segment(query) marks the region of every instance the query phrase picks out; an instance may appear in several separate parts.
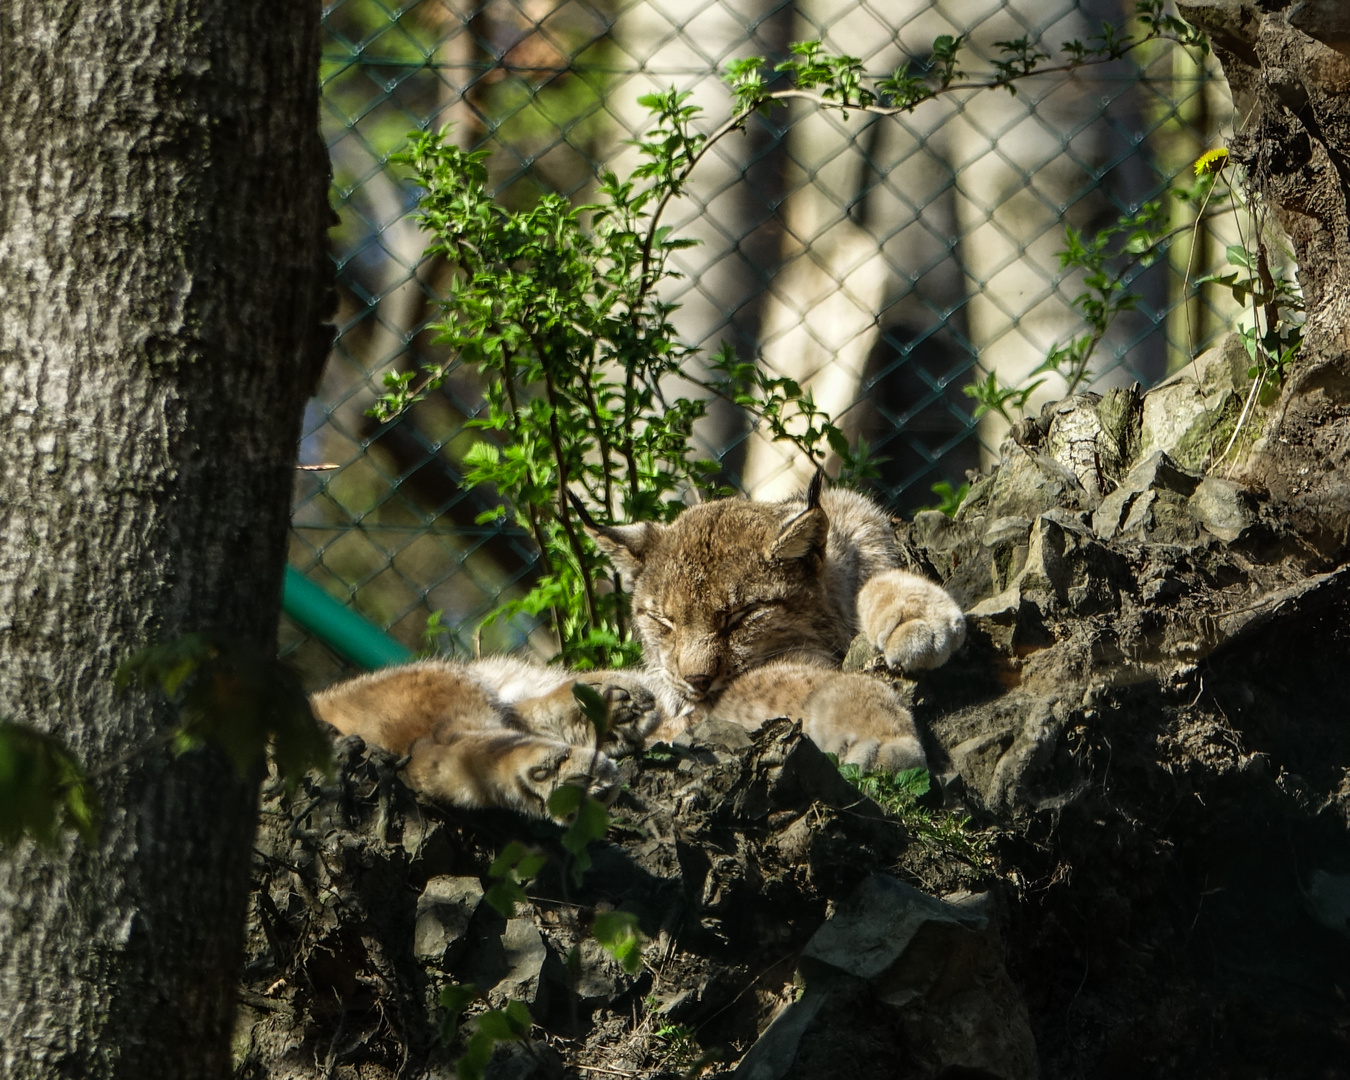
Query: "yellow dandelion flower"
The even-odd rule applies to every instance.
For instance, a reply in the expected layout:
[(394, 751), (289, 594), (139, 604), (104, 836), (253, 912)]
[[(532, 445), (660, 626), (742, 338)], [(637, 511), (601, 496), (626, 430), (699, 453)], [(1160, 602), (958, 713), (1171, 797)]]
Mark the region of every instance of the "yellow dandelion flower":
[(1228, 150), (1222, 146), (1205, 153), (1194, 162), (1194, 172), (1197, 177), (1207, 173), (1217, 172), (1226, 166), (1229, 154)]

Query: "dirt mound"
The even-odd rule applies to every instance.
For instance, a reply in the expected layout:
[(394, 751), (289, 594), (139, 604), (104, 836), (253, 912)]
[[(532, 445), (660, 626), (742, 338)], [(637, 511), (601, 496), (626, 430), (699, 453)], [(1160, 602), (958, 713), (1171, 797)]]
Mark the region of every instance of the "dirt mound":
[[(558, 827), (496, 812), (444, 812), (417, 803), (384, 753), (343, 739), (335, 779), (266, 792), (238, 1045), (241, 1077), (449, 1075), (466, 1045), (438, 1000), (444, 986), (474, 983), (483, 994), (466, 1019), (516, 999), (530, 1009), (531, 1039), (497, 1047), (489, 1076), (736, 1074), (761, 1080), (791, 1077), (1348, 1077), (1350, 1057), (1350, 723), (1350, 573), (1279, 525), (1258, 492), (1202, 470), (1210, 446), (1231, 436), (1241, 358), (1230, 344), (1142, 399), (1131, 390), (1070, 398), (1020, 427), (953, 519), (927, 512), (900, 530), (912, 565), (940, 576), (969, 613), (969, 644), (946, 668), (900, 686), (925, 733), (936, 784), (892, 815), (852, 787), (789, 720), (772, 721), (757, 734), (711, 725), (625, 766), (628, 785), (579, 885)], [(548, 857), (509, 919), (487, 902), (493, 859), (514, 840)], [(642, 966), (630, 974), (591, 936), (598, 915), (629, 912), (643, 939)], [(863, 642), (846, 665), (887, 677)]]

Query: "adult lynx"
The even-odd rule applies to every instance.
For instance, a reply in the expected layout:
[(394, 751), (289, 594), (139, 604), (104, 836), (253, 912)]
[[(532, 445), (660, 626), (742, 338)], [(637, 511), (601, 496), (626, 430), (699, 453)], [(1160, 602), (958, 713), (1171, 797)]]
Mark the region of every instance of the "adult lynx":
[[(614, 793), (613, 755), (630, 752), (651, 738), (669, 739), (700, 718), (715, 717), (753, 727), (773, 716), (801, 717), (806, 733), (821, 747), (865, 768), (901, 769), (926, 764), (911, 716), (888, 685), (871, 677), (840, 672), (839, 661), (855, 633), (863, 631), (894, 669), (908, 671), (939, 666), (962, 644), (966, 628), (960, 609), (938, 585), (897, 568), (898, 554), (890, 521), (876, 505), (854, 492), (822, 491), (818, 476), (805, 497), (777, 503), (722, 500), (690, 508), (672, 523), (592, 528), (592, 534), (626, 579), (647, 662), (646, 670), (572, 673), (502, 657), (470, 663), (428, 661), (374, 673), (330, 688), (311, 698), (316, 714), (339, 729), (410, 756), (407, 773), (414, 786), (435, 797), (465, 806), (508, 806), (542, 816), (549, 792), (562, 783), (586, 782), (601, 797)], [(570, 691), (576, 679), (589, 683), (608, 697), (614, 714), (611, 733), (597, 754), (592, 733)]]
[(888, 685), (869, 676), (841, 673), (838, 662), (859, 630), (881, 651), (891, 669), (910, 671), (941, 666), (964, 641), (965, 622), (958, 605), (936, 584), (897, 568), (898, 552), (890, 519), (862, 495), (842, 490), (822, 491), (818, 474), (805, 498), (775, 503), (722, 500), (690, 508), (670, 525), (644, 524), (594, 529), (598, 543), (628, 580), (636, 628), (643, 642), (648, 685), (656, 692), (663, 720), (654, 734), (666, 738), (701, 718), (714, 717), (754, 727), (773, 715), (800, 717), (809, 736), (824, 749), (865, 768), (899, 769), (926, 764), (911, 717)]

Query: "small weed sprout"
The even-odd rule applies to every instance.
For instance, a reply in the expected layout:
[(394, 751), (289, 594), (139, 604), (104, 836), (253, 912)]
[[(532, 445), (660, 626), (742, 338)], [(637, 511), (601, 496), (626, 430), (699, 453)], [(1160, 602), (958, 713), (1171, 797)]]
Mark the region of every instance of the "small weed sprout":
[(875, 802), (887, 813), (899, 819), (918, 842), (963, 858), (977, 866), (983, 863), (989, 839), (969, 828), (970, 817), (942, 810), (931, 810), (918, 801), (931, 790), (931, 777), (926, 769), (918, 768), (892, 772), (882, 770), (865, 772), (859, 766), (845, 763), (838, 766), (842, 776)]

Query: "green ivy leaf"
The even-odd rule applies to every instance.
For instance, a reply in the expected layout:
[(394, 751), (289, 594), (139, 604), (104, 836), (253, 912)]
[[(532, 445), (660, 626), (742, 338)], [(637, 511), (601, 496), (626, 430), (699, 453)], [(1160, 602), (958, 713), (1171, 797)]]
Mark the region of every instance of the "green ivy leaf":
[(612, 910), (597, 913), (593, 922), (592, 933), (598, 943), (615, 958), (629, 975), (636, 974), (641, 966), (641, 939), (638, 928), (638, 917), (631, 912)]
[(113, 678), (116, 686), (123, 690), (134, 681), (144, 689), (158, 688), (179, 707), (181, 725), (172, 733), (171, 746), (180, 754), (210, 742), (225, 751), (242, 775), (254, 767), (270, 744), (279, 773), (292, 790), (303, 773), (313, 767), (332, 775), (331, 749), (314, 718), (307, 699), (294, 675), (272, 656), (262, 654), (246, 641), (214, 633), (194, 633), (139, 651), (121, 665)]
[(96, 843), (100, 811), (97, 797), (89, 786), (84, 772), (64, 744), (53, 736), (26, 725), (3, 719), (0, 723), (0, 844), (12, 846), (24, 835), (30, 836), (47, 848), (56, 848), (62, 828), (70, 828), (91, 846)]

